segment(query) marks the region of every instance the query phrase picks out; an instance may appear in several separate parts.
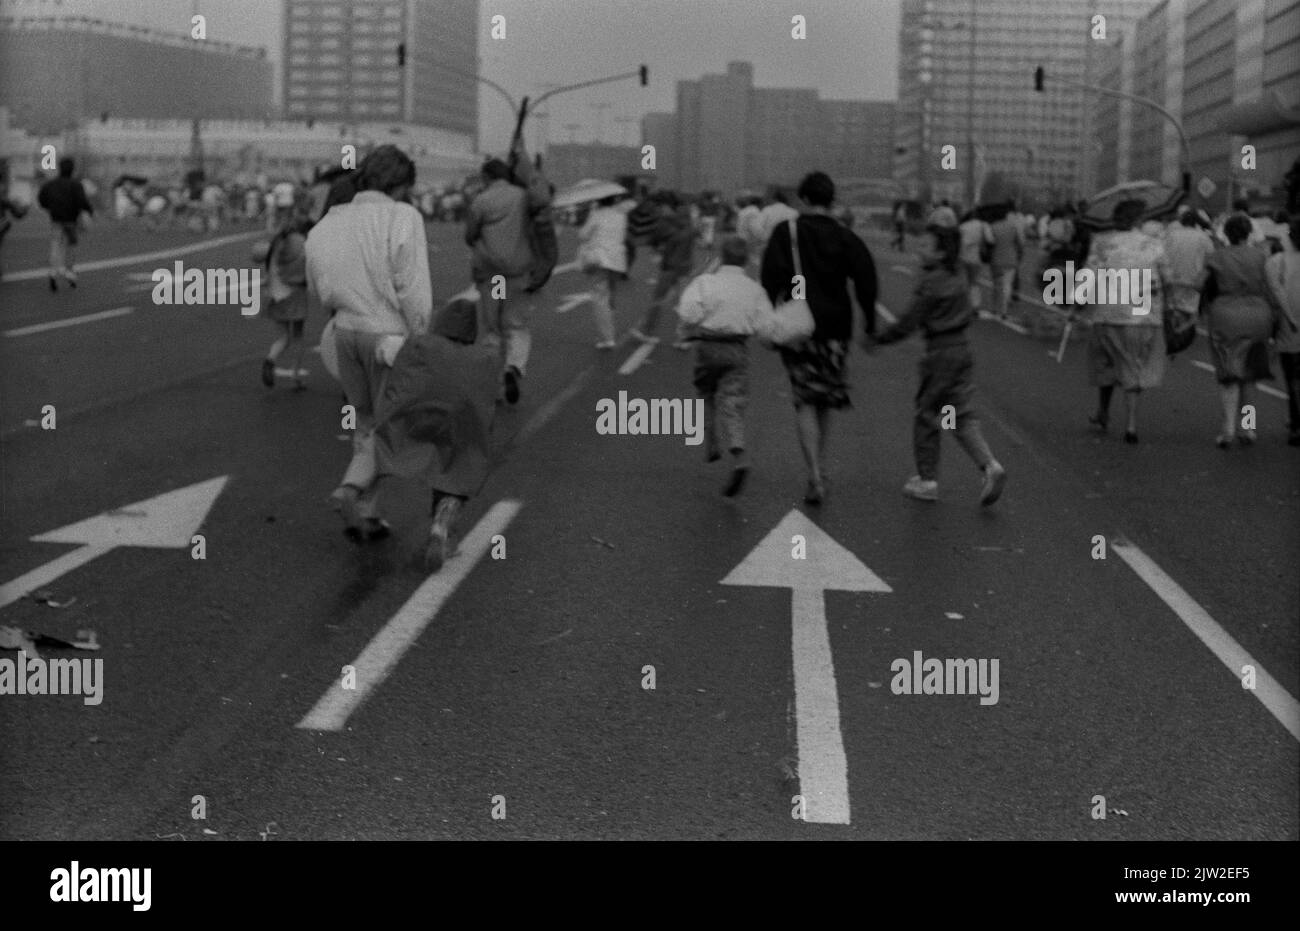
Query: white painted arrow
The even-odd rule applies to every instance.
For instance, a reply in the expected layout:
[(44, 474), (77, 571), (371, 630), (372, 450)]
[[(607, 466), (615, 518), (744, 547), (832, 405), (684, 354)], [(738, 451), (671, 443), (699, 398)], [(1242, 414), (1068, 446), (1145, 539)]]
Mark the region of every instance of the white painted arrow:
[(83, 544), (80, 548), (69, 552), (0, 587), (0, 609), (14, 602), (28, 593), (119, 546), (135, 546), (161, 548), (184, 548), (188, 546), (230, 476), (222, 476), (147, 499), (31, 538), (35, 542)]
[[(792, 592), (792, 642), (800, 787), (805, 803), (805, 821), (847, 825), (850, 820), (846, 760), (840, 728), (837, 692), (825, 614), (824, 591), (828, 589), (851, 591), (889, 592), (893, 589), (798, 510), (792, 510), (721, 582), (725, 585), (791, 588)], [(804, 538), (806, 559), (794, 559), (796, 535)]]

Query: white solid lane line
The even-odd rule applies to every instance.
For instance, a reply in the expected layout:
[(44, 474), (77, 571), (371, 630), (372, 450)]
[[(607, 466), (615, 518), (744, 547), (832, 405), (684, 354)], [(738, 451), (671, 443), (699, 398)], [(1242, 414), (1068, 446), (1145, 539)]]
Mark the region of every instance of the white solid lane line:
[(642, 343), (629, 357), (618, 370), (619, 375), (629, 375), (636, 371), (644, 362), (653, 351), (656, 344), (652, 343)]
[(3, 336), (8, 337), (19, 337), (47, 331), (121, 316), (133, 313), (133, 307), (121, 307), (105, 311), (74, 317), (62, 319), (4, 331)]
[[(1283, 400), (1287, 400), (1287, 395), (1282, 391), (1268, 385), (1256, 383), (1258, 390), (1265, 394), (1276, 397)], [(1196, 367), (1207, 371), (1214, 372), (1214, 366), (1199, 360), (1193, 360), (1192, 364)]]
[(1182, 588), (1134, 544), (1126, 540), (1112, 540), (1111, 547), (1129, 566), (1193, 632), (1230, 671), (1241, 690), (1245, 666), (1251, 666), (1255, 672), (1255, 687), (1251, 692), (1287, 730), (1295, 739), (1300, 740), (1300, 704)]
[(296, 727), (309, 730), (341, 731), (349, 717), (386, 678), (489, 548), (493, 536), (504, 531), (523, 505), (518, 500), (498, 501), (464, 538), (457, 553), (448, 560), (442, 570), (428, 577), (401, 608), (375, 636), (352, 664), (355, 671), (355, 689), (343, 689), (341, 675)]
[[(75, 266), (78, 275), (89, 272), (144, 263), (158, 259), (170, 258), (216, 248), (236, 242), (267, 234), (260, 232), (250, 232), (216, 238), (171, 249), (104, 260), (79, 263)], [(48, 277), (48, 266), (6, 274), (1, 280), (6, 283)]]

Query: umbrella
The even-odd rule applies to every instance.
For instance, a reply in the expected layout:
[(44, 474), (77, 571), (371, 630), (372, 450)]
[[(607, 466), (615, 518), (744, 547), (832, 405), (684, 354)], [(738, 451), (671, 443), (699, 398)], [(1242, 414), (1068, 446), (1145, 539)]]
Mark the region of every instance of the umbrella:
[(585, 179), (556, 195), (552, 202), (551, 206), (560, 208), (598, 201), (613, 196), (625, 196), (629, 193), (624, 187), (612, 182), (593, 179)]
[(1144, 209), (1136, 221), (1138, 225), (1152, 219), (1161, 220), (1169, 218), (1183, 199), (1184, 193), (1180, 187), (1150, 180), (1140, 180), (1120, 184), (1087, 198), (1085, 208), (1078, 220), (1081, 224), (1095, 231), (1113, 229), (1112, 215), (1116, 205), (1127, 200), (1138, 200), (1144, 203)]

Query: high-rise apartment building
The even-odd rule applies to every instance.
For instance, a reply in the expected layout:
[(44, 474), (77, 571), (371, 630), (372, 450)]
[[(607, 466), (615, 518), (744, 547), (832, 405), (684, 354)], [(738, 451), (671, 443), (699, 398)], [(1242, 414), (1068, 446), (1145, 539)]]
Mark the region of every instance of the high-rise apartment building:
[[(478, 0), (284, 0), (284, 111), (287, 118), (354, 121), (387, 119), (477, 136), (478, 112)], [(399, 62), (399, 45), (404, 48), (404, 64)]]
[[(1104, 53), (1104, 40), (1098, 38), (1096, 15), (1105, 16), (1105, 33), (1114, 32), (1146, 10), (1149, 0), (1118, 0), (1110, 4), (1080, 0), (902, 0), (898, 110), (895, 122), (894, 177), (914, 195), (944, 197), (969, 204), (985, 177), (995, 170), (1010, 180), (1020, 198), (1040, 204), (1079, 195), (1087, 185), (1084, 168), (1095, 137), (1092, 94), (1064, 82), (1089, 83), (1097, 56)], [(1042, 93), (1034, 90), (1034, 68), (1041, 65), (1048, 75)]]
[[(1236, 194), (1280, 201), (1281, 179), (1300, 156), (1300, 0), (1162, 0), (1114, 41), (1099, 79), (1105, 86), (1155, 101), (1182, 123), (1189, 152), (1185, 156), (1175, 125), (1137, 102), (1102, 100), (1095, 105), (1094, 122), (1111, 130), (1113, 143), (1091, 149), (1097, 180), (1107, 183), (1145, 179), (1179, 182), (1184, 160), (1188, 160), (1198, 202), (1214, 211), (1225, 209)], [(1253, 146), (1255, 168), (1246, 168), (1245, 145)]]

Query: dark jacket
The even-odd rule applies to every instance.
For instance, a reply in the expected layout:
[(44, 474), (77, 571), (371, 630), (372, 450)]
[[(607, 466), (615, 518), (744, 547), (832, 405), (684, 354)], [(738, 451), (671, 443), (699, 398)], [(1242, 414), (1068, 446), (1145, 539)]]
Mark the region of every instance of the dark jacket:
[(928, 345), (937, 347), (965, 341), (965, 330), (976, 316), (969, 300), (969, 284), (963, 274), (937, 266), (925, 270), (919, 279), (908, 307), (900, 318), (876, 337), (878, 343), (885, 344), (904, 339), (919, 327), (923, 330)]
[(52, 221), (58, 223), (74, 223), (82, 212), (93, 214), (93, 208), (88, 199), (81, 181), (69, 178), (59, 177), (43, 183), (38, 195), (38, 204), (49, 212)]
[[(798, 217), (797, 226), (802, 268), (806, 284), (805, 294), (815, 321), (814, 340), (851, 340), (853, 330), (852, 305), (847, 286), (849, 280), (853, 281), (855, 295), (862, 312), (866, 333), (875, 334), (875, 306), (877, 294), (877, 275), (871, 254), (863, 240), (833, 217), (821, 214), (808, 214)], [(761, 283), (775, 305), (790, 295), (794, 270), (788, 223), (780, 223), (772, 233), (762, 260)]]
[(695, 235), (688, 208), (680, 207), (671, 214), (661, 216), (650, 238), (650, 244), (661, 250), (662, 256), (661, 267), (665, 270), (675, 271), (685, 273), (690, 271), (693, 264), (693, 248)]

